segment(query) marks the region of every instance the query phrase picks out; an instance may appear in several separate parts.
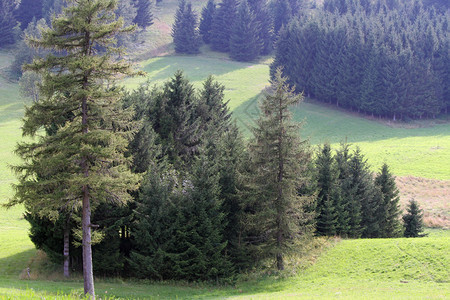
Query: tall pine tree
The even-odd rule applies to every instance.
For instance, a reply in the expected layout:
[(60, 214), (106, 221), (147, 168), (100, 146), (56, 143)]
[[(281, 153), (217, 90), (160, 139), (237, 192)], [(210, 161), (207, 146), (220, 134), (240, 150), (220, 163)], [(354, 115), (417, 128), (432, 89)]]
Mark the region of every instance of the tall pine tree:
[(202, 10), (200, 21), (199, 30), (200, 35), (201, 35), (204, 42), (204, 43), (209, 44), (211, 40), (212, 28), (213, 23), (215, 16), (216, 10), (216, 6), (214, 2), (214, 0), (209, 0), (206, 5)]
[(190, 1), (186, 5), (186, 0), (181, 0), (177, 9), (175, 17), (175, 21), (172, 28), (172, 35), (175, 47), (175, 51), (178, 53), (193, 54), (199, 53), (200, 39), (198, 28), (197, 29), (198, 23), (197, 16), (193, 10)]
[[(91, 231), (94, 226), (91, 222), (91, 213), (102, 201), (125, 202), (130, 198), (128, 192), (136, 187), (137, 179), (128, 169), (129, 160), (124, 157), (130, 133), (129, 114), (121, 109), (119, 88), (107, 88), (106, 83), (111, 86), (118, 74), (133, 74), (128, 63), (113, 60), (114, 54), (119, 54), (119, 50), (111, 46), (115, 36), (121, 32), (129, 31), (133, 28), (122, 28), (123, 21), (115, 17), (116, 1), (98, 0), (69, 0), (63, 14), (53, 20), (52, 27), (43, 31), (41, 39), (29, 41), (35, 46), (60, 51), (59, 55), (50, 55), (43, 59), (35, 60), (27, 69), (41, 72), (43, 79), (41, 89), (42, 101), (35, 103), (26, 110), (23, 131), (24, 136), (37, 137), (33, 141), (20, 143), (15, 150), (24, 159), (24, 163), (14, 167), (19, 177), (14, 198), (8, 204), (26, 203), (42, 215), (48, 215), (56, 219), (59, 208), (76, 206), (82, 210), (82, 237), (84, 292), (95, 299), (92, 262)], [(56, 133), (48, 136), (40, 130), (54, 124), (60, 124)], [(97, 47), (106, 47), (110, 50), (101, 55), (96, 52)], [(61, 123), (61, 116), (69, 113), (73, 114), (71, 118)], [(46, 179), (35, 181), (36, 176)]]
[(259, 30), (258, 25), (253, 14), (250, 10), (247, 1), (243, 0), (240, 4), (230, 38), (230, 43), (229, 47), (230, 51), (230, 57), (235, 60), (240, 61), (250, 61), (256, 59), (262, 48), (262, 44), (259, 39), (258, 34)]
[(272, 92), (264, 97), (260, 106), (261, 114), (257, 122), (257, 127), (253, 129), (254, 139), (250, 145), (250, 154), (254, 169), (253, 179), (254, 213), (249, 216), (249, 223), (256, 225), (255, 229), (260, 233), (260, 242), (258, 246), (261, 250), (262, 258), (275, 258), (278, 270), (284, 269), (285, 257), (300, 236), (309, 233), (301, 230), (301, 225), (308, 221), (309, 217), (304, 211), (304, 207), (308, 200), (298, 195), (298, 190), (304, 180), (308, 180), (303, 176), (309, 156), (305, 146), (305, 141), (300, 139), (298, 134), (299, 126), (291, 121), (290, 106), (302, 100), (302, 95), (294, 95), (293, 91), (286, 83), (287, 79), (281, 75), (281, 68), (276, 73), (272, 85)]

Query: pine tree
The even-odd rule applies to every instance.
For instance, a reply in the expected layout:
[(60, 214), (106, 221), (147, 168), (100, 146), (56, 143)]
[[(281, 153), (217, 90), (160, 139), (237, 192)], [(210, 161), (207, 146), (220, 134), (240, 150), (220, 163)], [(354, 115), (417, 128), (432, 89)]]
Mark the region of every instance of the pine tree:
[(202, 10), (200, 21), (199, 30), (199, 32), (205, 44), (209, 44), (211, 40), (213, 22), (215, 17), (216, 11), (216, 6), (214, 2), (214, 0), (208, 0), (207, 4)]
[(249, 222), (255, 225), (255, 230), (261, 233), (259, 248), (262, 252), (262, 258), (275, 258), (279, 270), (284, 269), (284, 257), (292, 247), (299, 236), (309, 234), (299, 228), (310, 218), (305, 214), (304, 207), (308, 200), (303, 197), (298, 196), (298, 189), (306, 179), (303, 175), (309, 156), (304, 146), (305, 142), (299, 139), (298, 132), (299, 126), (291, 121), (289, 106), (301, 100), (301, 95), (294, 96), (292, 89), (286, 85), (287, 78), (281, 76), (281, 69), (278, 69), (272, 84), (272, 93), (265, 96), (260, 106), (261, 115), (257, 121), (257, 126), (253, 131), (255, 137), (250, 146), (250, 156), (254, 167), (253, 182), (254, 206), (255, 210), (253, 214), (249, 216)]
[(151, 4), (150, 0), (137, 0), (136, 5), (137, 9), (137, 13), (135, 18), (134, 19), (134, 23), (140, 27), (145, 29), (153, 24), (153, 16), (151, 10)]
[(0, 0), (0, 33), (1, 31), (0, 38), (0, 48), (1, 48), (7, 45), (13, 44), (15, 41), (14, 32), (14, 28), (16, 25), (16, 21), (13, 14), (14, 6), (14, 0)]
[(282, 27), (286, 27), (291, 17), (291, 12), (288, 0), (276, 0), (274, 3), (273, 13), (274, 31), (275, 35), (278, 35)]
[(215, 131), (218, 136), (220, 136), (232, 127), (230, 123), (231, 119), (231, 114), (228, 107), (228, 101), (224, 101), (224, 92), (225, 86), (214, 80), (213, 76), (209, 76), (203, 83), (203, 87), (200, 91), (198, 102), (196, 106), (196, 112), (198, 117), (200, 118), (201, 128), (204, 132), (211, 130)]
[(159, 136), (161, 146), (163, 155), (167, 155), (170, 163), (174, 165), (177, 170), (184, 168), (188, 168), (192, 162), (197, 148), (201, 142), (202, 132), (200, 129), (200, 122), (196, 113), (196, 109), (198, 102), (193, 86), (181, 71), (177, 71), (172, 79), (165, 83), (162, 93), (157, 93), (150, 112), (150, 119), (153, 123), (153, 129)]
[(260, 55), (267, 55), (271, 53), (273, 49), (274, 45), (273, 26), (272, 16), (269, 11), (267, 1), (263, 0), (250, 0), (248, 1), (252, 14), (254, 15), (258, 30), (257, 36), (261, 44)]
[(366, 230), (371, 230), (376, 223), (373, 217), (377, 209), (376, 202), (373, 201), (373, 187), (372, 176), (367, 161), (359, 148), (357, 147), (350, 160), (350, 172), (351, 176), (350, 193), (351, 200), (350, 205), (351, 205), (350, 212), (350, 224), (351, 228), (350, 232), (350, 236), (355, 237), (359, 237), (360, 235), (369, 236)]
[[(104, 201), (125, 202), (130, 198), (128, 192), (136, 187), (137, 179), (128, 169), (129, 160), (124, 157), (130, 133), (129, 113), (122, 110), (119, 102), (120, 88), (106, 88), (105, 82), (113, 83), (117, 74), (133, 74), (128, 64), (122, 61), (115, 62), (112, 55), (120, 53), (118, 49), (111, 47), (112, 38), (118, 33), (129, 31), (133, 28), (122, 28), (122, 20), (115, 17), (116, 2), (103, 0), (69, 1), (64, 13), (52, 21), (52, 28), (44, 29), (41, 39), (33, 39), (29, 41), (34, 46), (59, 51), (59, 55), (49, 55), (45, 59), (35, 60), (27, 69), (40, 72), (43, 78), (41, 89), (42, 100), (26, 109), (23, 130), (25, 136), (38, 137), (34, 141), (20, 143), (15, 150), (24, 161), (22, 165), (13, 167), (19, 177), (14, 198), (10, 201), (9, 205), (23, 203), (34, 212), (57, 220), (60, 208), (76, 206), (82, 208), (82, 237), (84, 292), (95, 298), (92, 263), (91, 228), (95, 227), (91, 222), (91, 211)], [(54, 135), (47, 135), (40, 130), (57, 124), (59, 128)], [(96, 50), (99, 45), (108, 47), (109, 51), (102, 55), (96, 55)], [(61, 117), (70, 112), (73, 116), (61, 123)], [(36, 177), (43, 179), (36, 181)]]
[(178, 8), (175, 17), (175, 21), (172, 28), (172, 35), (175, 47), (175, 51), (178, 53), (195, 54), (199, 53), (200, 40), (199, 33), (197, 27), (198, 23), (196, 13), (192, 10), (192, 6), (190, 2), (186, 4), (185, 0), (180, 0)]
[(400, 216), (399, 197), (399, 192), (396, 186), (395, 179), (390, 172), (387, 164), (383, 164), (381, 171), (375, 178), (375, 185), (379, 187), (381, 192), (382, 198), (381, 210), (382, 214), (378, 217), (380, 221), (381, 225), (381, 237), (397, 237), (400, 235), (401, 229), (400, 231), (401, 226), (399, 216)]
[(216, 11), (215, 17), (213, 22), (211, 36), (211, 48), (216, 51), (225, 52), (229, 52), (230, 40), (232, 32), (233, 25), (236, 19), (237, 11), (238, 4), (236, 0), (223, 0), (219, 5)]
[(249, 8), (247, 1), (246, 0), (241, 2), (240, 6), (239, 6), (235, 22), (232, 28), (232, 32), (230, 38), (230, 43), (229, 47), (230, 51), (230, 57), (235, 60), (240, 61), (250, 61), (256, 59), (261, 50), (262, 45), (258, 38), (258, 31), (257, 24), (254, 17)]
[(338, 172), (339, 196), (334, 199), (340, 200), (340, 205), (335, 205), (338, 212), (337, 233), (343, 236), (353, 236), (352, 227), (356, 225), (359, 233), (361, 207), (359, 203), (353, 203), (352, 186), (352, 177), (350, 163), (352, 156), (349, 149), (349, 145), (344, 142), (336, 153), (335, 158), (337, 165)]
[(30, 22), (34, 19), (38, 20), (42, 18), (43, 5), (43, 1), (41, 0), (21, 0), (17, 10), (15, 12), (15, 17), (17, 21), (21, 23), (21, 28), (24, 29), (27, 27)]
[(333, 197), (336, 196), (333, 192), (337, 187), (337, 172), (332, 154), (330, 145), (327, 142), (319, 151), (318, 155), (315, 161), (317, 186), (318, 192), (316, 210), (316, 217), (317, 235), (332, 235), (336, 234), (337, 220), (338, 216), (335, 207), (335, 202)]
[(404, 237), (417, 237), (421, 236), (421, 232), (423, 231), (423, 211), (424, 210), (420, 209), (418, 202), (414, 200), (410, 200), (407, 207), (407, 214), (403, 215)]

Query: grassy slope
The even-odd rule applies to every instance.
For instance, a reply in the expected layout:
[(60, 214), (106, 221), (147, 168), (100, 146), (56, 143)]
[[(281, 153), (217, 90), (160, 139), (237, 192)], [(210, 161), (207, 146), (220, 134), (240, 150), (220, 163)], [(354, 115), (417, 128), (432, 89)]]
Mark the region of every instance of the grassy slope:
[[(339, 242), (320, 257), (312, 267), (304, 269), (291, 277), (268, 276), (246, 282), (242, 282), (233, 287), (220, 288), (206, 285), (173, 285), (169, 283), (158, 284), (99, 280), (96, 284), (97, 293), (102, 296), (111, 296), (127, 298), (172, 298), (190, 299), (201, 298), (275, 299), (296, 298), (323, 298), (338, 297), (359, 299), (364, 298), (378, 299), (415, 298), (447, 299), (450, 295), (450, 255), (447, 250), (450, 246), (450, 231), (439, 231), (432, 236), (419, 239), (392, 239), (346, 240)], [(54, 297), (57, 293), (64, 294), (81, 295), (82, 281), (51, 282), (34, 280), (28, 281), (0, 277), (0, 297), (7, 295), (17, 297), (29, 298)]]
[[(18, 158), (12, 152), (16, 143), (20, 138), (20, 130), (21, 123), (20, 119), (23, 114), (23, 108), (24, 104), (18, 97), (18, 88), (17, 84), (9, 83), (0, 76), (0, 158), (0, 204), (5, 202), (8, 197), (12, 194), (11, 185), (14, 180), (13, 175), (9, 169), (7, 164), (13, 164), (18, 162)], [(19, 206), (7, 210), (0, 207), (0, 275), (11, 274), (19, 274), (36, 251), (27, 234), (28, 228), (28, 223), (22, 217), (23, 207)], [(4, 66), (11, 60), (11, 56), (1, 53), (0, 56), (0, 66)]]

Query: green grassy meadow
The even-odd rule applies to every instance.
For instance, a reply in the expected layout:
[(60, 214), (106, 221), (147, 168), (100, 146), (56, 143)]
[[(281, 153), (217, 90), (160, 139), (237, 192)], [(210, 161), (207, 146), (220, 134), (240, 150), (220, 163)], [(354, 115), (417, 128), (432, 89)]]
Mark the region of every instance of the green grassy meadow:
[[(206, 299), (217, 298), (270, 299), (301, 298), (423, 298), (444, 299), (450, 297), (449, 279), (450, 259), (450, 231), (433, 231), (429, 237), (417, 239), (367, 240), (343, 240), (318, 257), (315, 264), (289, 273), (266, 275), (241, 281), (234, 287), (222, 287), (199, 284), (133, 282), (110, 279), (98, 279), (96, 284), (97, 294), (102, 297), (155, 299), (198, 298)], [(375, 171), (385, 161), (390, 165), (395, 175), (422, 177), (448, 182), (450, 176), (450, 123), (430, 125), (417, 123), (412, 126), (390, 126), (378, 121), (362, 118), (312, 102), (305, 102), (292, 109), (297, 121), (305, 120), (302, 135), (310, 138), (312, 145), (327, 141), (335, 145), (344, 140), (361, 147)], [(160, 84), (182, 68), (197, 88), (210, 73), (226, 86), (225, 94), (237, 123), (248, 138), (257, 113), (257, 101), (261, 96), (261, 91), (268, 85), (269, 67), (267, 60), (257, 63), (241, 63), (229, 61), (222, 55), (202, 56), (166, 56), (141, 61), (139, 67), (148, 72), (147, 78), (132, 78), (125, 81), (127, 88), (132, 89), (148, 79), (153, 84)], [(56, 278), (52, 280), (20, 280), (20, 275), (27, 266), (33, 268), (38, 265), (32, 262), (37, 253), (28, 237), (28, 224), (22, 217), (23, 207), (18, 206), (8, 210), (0, 207), (0, 299), (75, 299), (82, 295), (82, 281), (78, 279), (66, 281)], [(0, 78), (0, 203), (4, 203), (12, 194), (11, 184), (16, 180), (7, 166), (19, 162), (13, 152), (15, 145), (21, 138), (20, 125), (25, 101), (19, 96), (17, 84)], [(5, 52), (0, 52), (0, 69), (5, 67), (13, 57)], [(440, 209), (449, 215), (448, 203)], [(448, 197), (442, 200), (448, 202)]]

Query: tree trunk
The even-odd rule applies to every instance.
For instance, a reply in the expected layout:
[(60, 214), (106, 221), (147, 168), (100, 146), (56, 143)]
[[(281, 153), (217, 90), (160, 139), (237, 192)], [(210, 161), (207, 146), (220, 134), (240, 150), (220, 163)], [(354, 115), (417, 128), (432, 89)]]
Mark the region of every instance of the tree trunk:
[(64, 230), (64, 244), (63, 251), (64, 261), (63, 265), (64, 273), (64, 277), (68, 278), (70, 275), (69, 262), (70, 264), (69, 248), (70, 244), (69, 235), (70, 234), (69, 221), (68, 221), (70, 217), (68, 217), (68, 219), (66, 222)]
[(92, 257), (91, 238), (91, 230), (90, 223), (91, 211), (89, 198), (88, 191), (88, 187), (84, 185), (83, 190), (83, 197), (82, 220), (82, 228), (83, 232), (82, 247), (83, 267), (84, 289), (84, 293), (90, 295), (91, 299), (95, 299), (94, 285), (93, 274)]
[[(89, 187), (85, 184), (82, 188), (83, 195), (82, 210), (82, 229), (83, 233), (82, 242), (83, 271), (84, 285), (84, 291), (85, 295), (89, 294), (91, 299), (95, 299), (94, 283), (93, 276), (92, 256), (91, 237), (91, 212), (89, 191)], [(83, 134), (88, 134), (88, 115), (87, 98), (82, 99), (82, 130)], [(89, 177), (89, 172), (88, 161), (86, 157), (82, 158), (81, 166), (85, 177)], [(88, 80), (86, 75), (83, 84), (83, 89), (87, 89)]]

